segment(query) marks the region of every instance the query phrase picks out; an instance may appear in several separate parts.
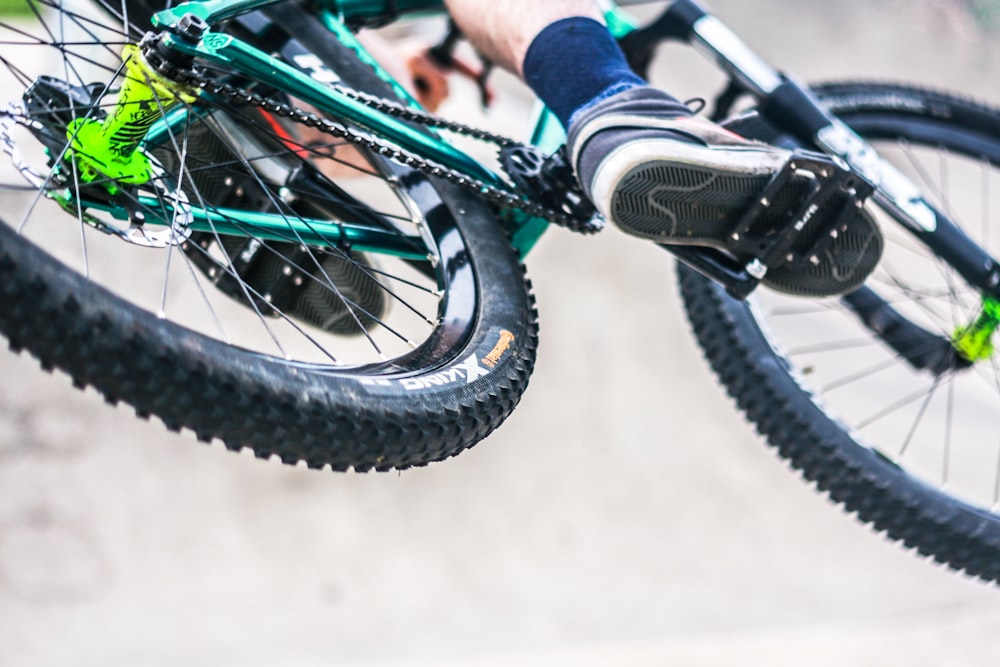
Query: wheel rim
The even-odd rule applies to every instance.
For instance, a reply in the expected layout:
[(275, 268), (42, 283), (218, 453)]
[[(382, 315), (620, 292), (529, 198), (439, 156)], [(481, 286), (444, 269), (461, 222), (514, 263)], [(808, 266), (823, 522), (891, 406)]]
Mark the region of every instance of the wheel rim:
[[(154, 249), (133, 246), (94, 227), (94, 219), (114, 225), (113, 217), (97, 210), (73, 163), (55, 161), (63, 180), (58, 189), (38, 136), (21, 123), (3, 132), (19, 158), (4, 159), (0, 174), (0, 204), (4, 221), (80, 274), (146, 310), (197, 332), (276, 359), (370, 374), (404, 373), (446, 361), (437, 350), (455, 349), (475, 321), (477, 285), (462, 239), (429, 183), (417, 174), (402, 179), (402, 170), (329, 138), (256, 110), (215, 105), (207, 111), (203, 102), (146, 151), (163, 165), (162, 189), (128, 195), (160, 198), (142, 209), (147, 215), (164, 208), (164, 199), (186, 197), (192, 210), (210, 211), (232, 223), (231, 211), (267, 213), (293, 222), (283, 234), (263, 235), (256, 226), (237, 225), (245, 237), (233, 236), (221, 220), (211, 221), (184, 244)], [(116, 87), (121, 79), (121, 48), (128, 41), (121, 26), (104, 12), (56, 3), (29, 3), (32, 15), (0, 22), (0, 37), (10, 58), (3, 61), (4, 89), (21, 92), (43, 72), (78, 87), (96, 81)], [(335, 216), (346, 223), (378, 224), (383, 237), (396, 236), (409, 246), (423, 244), (422, 259), (390, 252), (360, 252), (344, 244), (320, 248), (301, 234), (313, 221)], [(308, 168), (320, 174), (309, 182), (333, 183), (345, 195), (336, 206), (298, 186), (289, 187), (288, 174)], [(42, 179), (42, 188), (32, 188), (25, 177), (28, 167)], [(57, 190), (71, 192), (68, 206), (52, 200)], [(174, 221), (185, 206), (169, 206)], [(112, 104), (113, 93), (100, 101), (100, 109)]]

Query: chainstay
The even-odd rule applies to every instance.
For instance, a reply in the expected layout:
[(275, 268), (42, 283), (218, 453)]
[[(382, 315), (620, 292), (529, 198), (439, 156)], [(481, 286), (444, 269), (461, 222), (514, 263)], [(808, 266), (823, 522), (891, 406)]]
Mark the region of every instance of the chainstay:
[[(368, 150), (404, 165), (471, 191), (488, 202), (504, 208), (513, 208), (581, 234), (593, 234), (604, 228), (603, 220), (597, 217), (584, 220), (539, 204), (520, 194), (489, 184), (390, 143), (332, 120), (231, 84), (217, 82), (189, 71), (183, 81), (239, 105), (253, 106)], [(505, 147), (521, 145), (514, 140), (423, 112), (417, 111), (359, 91), (338, 86), (337, 90), (370, 107), (399, 119), (446, 130)]]

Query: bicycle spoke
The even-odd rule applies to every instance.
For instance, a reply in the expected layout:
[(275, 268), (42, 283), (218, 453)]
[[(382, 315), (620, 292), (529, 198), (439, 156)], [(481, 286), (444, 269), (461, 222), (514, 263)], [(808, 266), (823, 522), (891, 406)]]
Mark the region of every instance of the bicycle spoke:
[(930, 401), (939, 386), (940, 378), (935, 378), (930, 387), (910, 394), (890, 404), (865, 418), (859, 420), (856, 425), (857, 430), (862, 430), (874, 423), (890, 415), (920, 399), (924, 399), (918, 413), (918, 417), (911, 426), (898, 453), (897, 458), (901, 457), (909, 443), (916, 428)]
[(994, 512), (1000, 510), (1000, 438), (998, 441), (997, 451), (998, 449), (996, 471), (994, 475), (993, 502), (991, 509)]
[(945, 416), (944, 439), (944, 445), (942, 459), (942, 471), (941, 486), (944, 487), (948, 484), (951, 461), (951, 447), (952, 429), (955, 407), (954, 403), (955, 395), (954, 382), (949, 382), (947, 393), (947, 406)]

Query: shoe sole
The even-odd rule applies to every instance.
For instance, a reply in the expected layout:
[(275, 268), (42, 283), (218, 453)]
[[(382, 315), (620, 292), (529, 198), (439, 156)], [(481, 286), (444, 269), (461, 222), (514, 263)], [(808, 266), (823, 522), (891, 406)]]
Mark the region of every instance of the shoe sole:
[[(594, 201), (600, 211), (627, 233), (659, 243), (726, 247), (726, 241), (743, 214), (765, 187), (774, 173), (783, 166), (788, 156), (785, 151), (753, 148), (749, 150), (730, 149), (720, 150), (669, 142), (658, 149), (655, 142), (645, 141), (613, 151), (600, 166), (593, 180)], [(828, 248), (817, 256), (814, 263), (794, 268), (780, 266), (769, 271), (762, 282), (772, 288), (786, 293), (815, 297), (843, 294), (859, 287), (876, 266), (881, 256), (884, 241), (876, 224), (867, 211), (860, 207), (855, 215), (848, 216), (846, 226)], [(823, 226), (841, 202), (833, 201), (814, 215), (802, 233), (802, 238), (809, 240), (811, 231)], [(799, 187), (789, 187), (786, 201), (772, 202), (771, 210), (783, 211), (805, 192), (809, 181), (803, 180)], [(654, 157), (669, 154), (671, 158)]]

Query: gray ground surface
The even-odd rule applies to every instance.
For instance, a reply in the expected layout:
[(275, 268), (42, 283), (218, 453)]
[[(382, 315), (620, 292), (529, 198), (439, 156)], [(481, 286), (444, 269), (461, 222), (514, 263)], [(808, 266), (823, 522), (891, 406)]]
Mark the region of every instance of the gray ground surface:
[[(199, 444), (72, 389), (64, 376), (43, 374), (29, 357), (0, 353), (0, 665), (615, 665), (994, 665), (1000, 652), (1000, 596), (997, 591), (915, 557), (857, 525), (785, 470), (736, 415), (710, 378), (682, 319), (665, 253), (612, 231), (586, 240), (556, 229), (529, 259), (544, 327), (539, 366), (526, 400), (501, 431), (457, 460), (401, 474), (340, 475), (290, 468)], [(811, 79), (851, 76), (919, 80), (998, 101), (995, 39), (945, 4), (908, 2), (717, 2), (713, 7), (768, 57)], [(701, 71), (665, 58), (659, 65), (680, 95), (698, 94)], [(525, 100), (511, 93), (493, 118), (504, 129)]]

